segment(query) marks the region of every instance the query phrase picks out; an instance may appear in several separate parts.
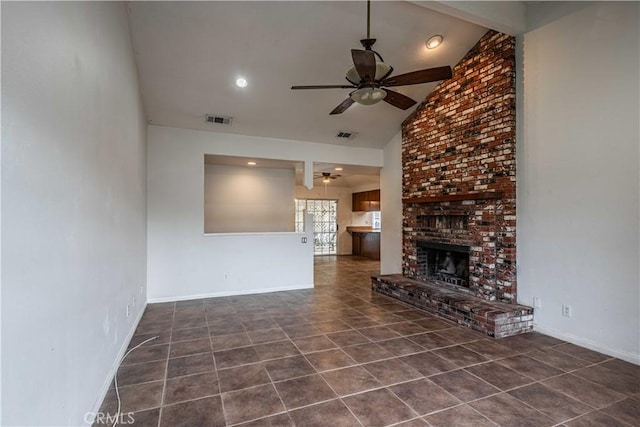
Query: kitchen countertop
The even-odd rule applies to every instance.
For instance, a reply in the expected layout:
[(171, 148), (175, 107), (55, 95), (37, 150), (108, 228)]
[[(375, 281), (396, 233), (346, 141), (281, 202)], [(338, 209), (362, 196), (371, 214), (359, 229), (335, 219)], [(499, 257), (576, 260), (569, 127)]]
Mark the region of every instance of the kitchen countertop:
[(347, 232), (352, 233), (380, 233), (380, 229), (374, 229), (370, 226), (347, 226), (346, 228)]

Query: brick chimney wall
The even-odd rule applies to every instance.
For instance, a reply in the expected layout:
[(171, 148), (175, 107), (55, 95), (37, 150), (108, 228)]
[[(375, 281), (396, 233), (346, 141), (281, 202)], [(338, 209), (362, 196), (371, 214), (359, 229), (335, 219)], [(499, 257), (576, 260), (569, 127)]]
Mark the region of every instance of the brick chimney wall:
[[(476, 296), (490, 300), (516, 303), (516, 179), (515, 136), (515, 38), (495, 31), (488, 31), (453, 70), (453, 77), (441, 83), (402, 125), (403, 199), (448, 195), (469, 195), (469, 200), (432, 203), (405, 203), (403, 211), (403, 273), (413, 277), (416, 257), (415, 239), (427, 239), (444, 243), (465, 243), (471, 246), (470, 262), (472, 289)], [(425, 217), (456, 215), (469, 215), (468, 230), (424, 229)], [(501, 192), (499, 199), (474, 199), (474, 194)]]

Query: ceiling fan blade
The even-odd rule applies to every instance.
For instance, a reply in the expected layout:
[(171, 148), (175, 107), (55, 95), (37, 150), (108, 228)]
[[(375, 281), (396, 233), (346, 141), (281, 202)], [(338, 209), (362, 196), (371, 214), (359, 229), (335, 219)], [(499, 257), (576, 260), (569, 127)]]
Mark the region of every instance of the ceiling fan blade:
[(390, 77), (380, 82), (381, 86), (389, 87), (398, 86), (418, 84), (448, 79), (452, 77), (452, 72), (451, 67), (447, 66), (440, 67), (421, 70)]
[(351, 49), (354, 65), (362, 81), (367, 82), (375, 80), (376, 70), (376, 62), (374, 53), (372, 51)]
[(355, 87), (351, 85), (312, 85), (310, 86), (292, 86), (291, 88), (292, 90), (305, 89), (351, 89)]
[(351, 97), (349, 97), (346, 99), (339, 105), (330, 112), (330, 115), (339, 114), (343, 113), (346, 110), (355, 102)]
[(387, 94), (384, 101), (398, 108), (405, 110), (416, 104), (416, 101), (400, 93), (386, 89), (385, 90)]

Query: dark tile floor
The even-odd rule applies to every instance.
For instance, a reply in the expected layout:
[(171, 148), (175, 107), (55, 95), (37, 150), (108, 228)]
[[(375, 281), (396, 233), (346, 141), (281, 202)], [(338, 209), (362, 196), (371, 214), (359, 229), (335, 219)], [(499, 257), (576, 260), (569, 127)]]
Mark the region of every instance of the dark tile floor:
[[(118, 373), (123, 412), (132, 412), (136, 426), (381, 426), (640, 426), (640, 367), (537, 333), (497, 340), (493, 340), (371, 292), (369, 276), (378, 273), (378, 262), (350, 257), (321, 257), (316, 260), (316, 289), (148, 305), (130, 347), (156, 334), (159, 338), (133, 351), (123, 362)], [(115, 413), (117, 406), (115, 392), (110, 389), (101, 411)]]

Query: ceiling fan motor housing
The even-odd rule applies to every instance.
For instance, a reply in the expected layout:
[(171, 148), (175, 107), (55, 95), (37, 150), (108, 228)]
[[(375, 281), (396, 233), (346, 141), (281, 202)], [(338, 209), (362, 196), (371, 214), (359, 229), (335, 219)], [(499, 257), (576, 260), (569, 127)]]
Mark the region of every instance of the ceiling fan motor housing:
[[(378, 81), (382, 79), (388, 75), (392, 71), (392, 67), (384, 63), (385, 62), (376, 61), (376, 65), (375, 80)], [(346, 73), (346, 79), (355, 85), (357, 85), (361, 82), (361, 78), (356, 69), (355, 66), (351, 66)]]

